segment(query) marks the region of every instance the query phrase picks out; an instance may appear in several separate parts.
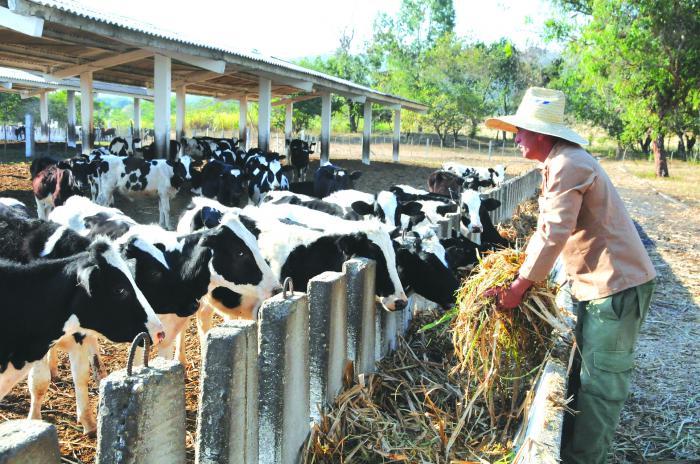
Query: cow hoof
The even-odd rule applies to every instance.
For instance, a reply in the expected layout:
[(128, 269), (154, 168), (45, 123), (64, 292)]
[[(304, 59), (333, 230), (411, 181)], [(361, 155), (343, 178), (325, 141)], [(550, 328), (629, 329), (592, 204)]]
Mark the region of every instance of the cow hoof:
[(97, 432), (96, 428), (92, 430), (85, 430), (84, 434), (88, 437), (93, 439), (96, 438), (97, 434)]

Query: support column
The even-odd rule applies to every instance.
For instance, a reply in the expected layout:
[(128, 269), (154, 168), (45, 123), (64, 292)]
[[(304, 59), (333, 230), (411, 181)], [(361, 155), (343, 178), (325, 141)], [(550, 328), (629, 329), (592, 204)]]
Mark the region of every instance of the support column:
[(141, 138), (141, 114), (140, 103), (141, 99), (135, 97), (133, 101), (133, 117), (134, 125), (133, 124), (134, 135), (133, 133), (134, 138)]
[(329, 145), (330, 139), (331, 117), (331, 93), (324, 93), (321, 98), (322, 99), (321, 118), (321, 150), (320, 159), (322, 165), (329, 162)]
[(41, 122), (40, 129), (43, 142), (49, 140), (49, 129), (48, 125), (49, 121), (48, 106), (48, 90), (47, 92), (43, 92), (39, 95), (40, 99), (40, 116)]
[(370, 144), (371, 138), (372, 116), (372, 102), (368, 100), (364, 102), (363, 131), (362, 158), (362, 163), (368, 165), (370, 164)]
[(239, 99), (239, 145), (242, 149), (247, 150), (247, 109), (248, 103), (247, 98), (248, 97), (244, 96)]
[(67, 141), (68, 147), (72, 148), (76, 148), (76, 133), (75, 128), (76, 122), (75, 99), (75, 91), (69, 90), (67, 93)]
[(181, 139), (185, 137), (185, 126), (186, 104), (186, 87), (184, 85), (176, 87), (176, 140), (180, 141)]
[(401, 109), (399, 108), (394, 111), (394, 121), (393, 144), (393, 162), (399, 162), (399, 153), (400, 139), (401, 117)]
[(258, 148), (265, 152), (269, 151), (270, 133), (271, 96), (271, 80), (259, 76), (258, 122)]
[(92, 151), (94, 139), (93, 106), (93, 76), (91, 71), (80, 74), (81, 100), (81, 144), (82, 154), (88, 155)]
[(169, 154), (170, 128), (170, 107), (171, 85), (171, 58), (161, 55), (155, 54), (154, 59), (154, 120), (156, 157), (161, 158), (167, 158)]
[(286, 105), (285, 124), (285, 147), (288, 149), (291, 140), (293, 127), (293, 103), (289, 103)]
[(34, 134), (34, 125), (32, 115), (29, 113), (25, 113), (25, 158), (33, 158), (35, 153)]

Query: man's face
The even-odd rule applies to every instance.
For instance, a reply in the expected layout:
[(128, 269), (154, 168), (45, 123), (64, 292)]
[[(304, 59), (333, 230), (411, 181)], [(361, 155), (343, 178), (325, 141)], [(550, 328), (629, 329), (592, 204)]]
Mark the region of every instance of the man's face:
[(544, 135), (521, 128), (518, 128), (515, 139), (515, 142), (519, 145), (523, 157), (531, 160), (543, 162), (547, 157), (552, 146), (547, 146)]

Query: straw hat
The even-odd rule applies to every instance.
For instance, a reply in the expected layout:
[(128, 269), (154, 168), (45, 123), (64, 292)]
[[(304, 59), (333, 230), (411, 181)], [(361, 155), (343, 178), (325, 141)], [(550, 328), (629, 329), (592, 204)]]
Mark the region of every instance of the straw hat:
[(560, 91), (537, 87), (530, 87), (526, 92), (515, 115), (502, 116), (487, 119), (485, 123), (488, 128), (513, 132), (517, 132), (517, 127), (543, 134), (555, 136), (581, 145), (588, 145), (587, 140), (575, 132), (564, 124), (565, 94)]

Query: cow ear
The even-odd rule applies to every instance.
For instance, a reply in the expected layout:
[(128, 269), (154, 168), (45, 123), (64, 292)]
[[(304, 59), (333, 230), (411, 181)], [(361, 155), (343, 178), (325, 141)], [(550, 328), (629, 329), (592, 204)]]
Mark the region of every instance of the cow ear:
[(360, 178), (362, 174), (362, 172), (360, 171), (353, 171), (349, 176), (351, 180), (356, 180)]
[(361, 201), (356, 201), (351, 204), (352, 210), (358, 214), (362, 216), (372, 214), (374, 211), (373, 205), (368, 204), (367, 202)]
[(286, 155), (282, 154), (283, 155), (279, 155), (279, 159), (282, 160), (286, 159)]
[(486, 198), (488, 199), (483, 199), (481, 203), (485, 207), (486, 211), (492, 211), (500, 207), (501, 203), (499, 200), (490, 198)]
[(400, 210), (401, 214), (404, 214), (410, 216), (414, 216), (419, 214), (422, 210), (422, 206), (420, 203), (413, 201), (401, 204), (400, 205)]

